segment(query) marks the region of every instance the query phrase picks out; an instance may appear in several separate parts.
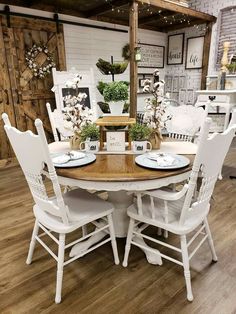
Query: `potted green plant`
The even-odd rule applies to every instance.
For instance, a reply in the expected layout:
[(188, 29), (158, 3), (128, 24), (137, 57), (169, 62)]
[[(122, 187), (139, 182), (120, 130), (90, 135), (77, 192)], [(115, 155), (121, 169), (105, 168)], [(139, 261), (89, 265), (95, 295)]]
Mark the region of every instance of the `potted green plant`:
[[(152, 149), (152, 147), (151, 143), (147, 141), (148, 137), (150, 136), (151, 130), (147, 125), (144, 125), (136, 123), (131, 127), (129, 131), (129, 135), (131, 139), (133, 142), (133, 151), (136, 153), (143, 153), (147, 151)], [(151, 148), (147, 149), (147, 145), (151, 146), (149, 147)]]
[(80, 137), (82, 141), (80, 144), (80, 149), (83, 150), (88, 151), (92, 151), (97, 152), (98, 150), (98, 142), (100, 133), (98, 127), (97, 128), (96, 124), (86, 124), (88, 125), (84, 125), (81, 130)]
[(124, 102), (128, 99), (128, 89), (129, 83), (122, 81), (118, 82), (114, 82), (108, 83), (104, 86), (102, 93), (104, 97), (105, 102), (109, 103), (110, 111), (112, 115), (122, 115), (123, 110), (124, 106)]

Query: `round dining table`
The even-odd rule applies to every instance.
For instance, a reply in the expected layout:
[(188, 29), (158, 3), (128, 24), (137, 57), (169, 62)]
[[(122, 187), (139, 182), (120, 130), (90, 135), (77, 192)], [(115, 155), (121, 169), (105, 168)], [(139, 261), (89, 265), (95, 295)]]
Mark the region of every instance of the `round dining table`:
[[(127, 214), (127, 209), (133, 202), (133, 193), (136, 191), (142, 191), (156, 189), (173, 184), (181, 182), (188, 179), (191, 169), (192, 162), (194, 155), (185, 156), (190, 159), (190, 164), (186, 167), (174, 170), (154, 170), (141, 167), (135, 163), (135, 159), (136, 155), (130, 153), (126, 154), (96, 154), (96, 161), (88, 165), (74, 168), (56, 168), (59, 181), (61, 185), (96, 191), (106, 191), (108, 195), (107, 200), (113, 204), (114, 209), (113, 216), (114, 226), (116, 237), (121, 238), (126, 237), (128, 229), (129, 218)], [(74, 246), (69, 256), (73, 256), (85, 249), (86, 241)], [(156, 254), (152, 254), (149, 248), (145, 253), (149, 262), (155, 265), (159, 263)], [(100, 240), (99, 233), (88, 239), (86, 249)], [(50, 143), (48, 149), (55, 151)], [(66, 147), (62, 147), (60, 151), (66, 151)], [(193, 143), (185, 143), (189, 145)], [(140, 237), (140, 241), (144, 244)]]

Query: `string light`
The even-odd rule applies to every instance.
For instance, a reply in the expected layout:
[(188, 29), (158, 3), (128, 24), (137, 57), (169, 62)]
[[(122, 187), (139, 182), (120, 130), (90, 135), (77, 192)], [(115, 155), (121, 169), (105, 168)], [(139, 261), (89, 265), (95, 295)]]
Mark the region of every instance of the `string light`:
[[(157, 10), (150, 5), (143, 2), (142, 1), (140, 6), (139, 4), (138, 12), (142, 18), (142, 16), (146, 17), (148, 15), (158, 14), (159, 15), (159, 19), (167, 25), (174, 25), (179, 23), (184, 25), (182, 26), (184, 27), (186, 23), (188, 27), (192, 24), (192, 20), (188, 17), (188, 15), (177, 13), (174, 15), (167, 15), (167, 16), (162, 13), (164, 13), (161, 9)], [(116, 12), (119, 14), (124, 14), (129, 12), (131, 10), (128, 8), (123, 8), (117, 7), (114, 5), (112, 0), (105, 0), (105, 4), (106, 3), (111, 5), (111, 10), (112, 12)], [(198, 31), (206, 32), (208, 28), (207, 26), (200, 26), (194, 23), (193, 28), (194, 28)], [(134, 12), (134, 10), (132, 7), (131, 11)], [(232, 12), (235, 10), (233, 9), (230, 11)]]

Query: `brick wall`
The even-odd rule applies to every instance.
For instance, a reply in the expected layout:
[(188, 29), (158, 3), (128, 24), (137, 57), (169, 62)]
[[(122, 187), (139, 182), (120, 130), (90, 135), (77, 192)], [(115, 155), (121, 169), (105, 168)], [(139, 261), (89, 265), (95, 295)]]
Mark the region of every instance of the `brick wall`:
[[(236, 6), (236, 0), (190, 0), (190, 6), (194, 9), (211, 14), (217, 17), (218, 18), (221, 9), (232, 6)], [(218, 23), (216, 22), (213, 27), (212, 34), (211, 48), (210, 51), (209, 64), (208, 73), (211, 74), (215, 74), (217, 73), (215, 67), (215, 58), (217, 39), (217, 33)], [(235, 28), (236, 30), (236, 26), (235, 24)], [(236, 52), (236, 47), (235, 50)]]

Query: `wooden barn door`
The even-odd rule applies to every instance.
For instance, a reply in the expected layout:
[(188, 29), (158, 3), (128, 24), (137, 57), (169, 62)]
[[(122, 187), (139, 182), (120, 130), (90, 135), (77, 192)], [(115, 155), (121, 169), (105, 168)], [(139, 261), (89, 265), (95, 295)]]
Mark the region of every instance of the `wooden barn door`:
[[(6, 20), (3, 16), (2, 20), (1, 33), (2, 41), (0, 37), (0, 55), (1, 61), (0, 70), (4, 69), (4, 81), (0, 81), (0, 90), (2, 91), (2, 99), (0, 94), (0, 102), (3, 98), (3, 104), (1, 112), (6, 110), (10, 114), (12, 123), (18, 128), (23, 131), (29, 129), (35, 132), (34, 125), (34, 120), (39, 117), (43, 122), (48, 139), (51, 135), (51, 131), (46, 106), (46, 102), (50, 102), (53, 106), (55, 103), (55, 97), (51, 90), (53, 83), (51, 74), (42, 79), (35, 77), (32, 72), (27, 66), (25, 60), (25, 53), (27, 49), (32, 47), (34, 43), (39, 44), (45, 44), (52, 55), (55, 63), (58, 70), (65, 70), (66, 68), (63, 30), (63, 26), (59, 25), (58, 33), (56, 23), (35, 19), (31, 19), (16, 17), (10, 17), (10, 27), (7, 27)], [(0, 134), (1, 138), (0, 159), (11, 157), (12, 153), (7, 143), (7, 139), (3, 135), (2, 126), (0, 125), (1, 129)], [(47, 56), (41, 51), (36, 57), (36, 62), (41, 65), (47, 63)]]

